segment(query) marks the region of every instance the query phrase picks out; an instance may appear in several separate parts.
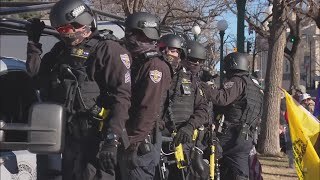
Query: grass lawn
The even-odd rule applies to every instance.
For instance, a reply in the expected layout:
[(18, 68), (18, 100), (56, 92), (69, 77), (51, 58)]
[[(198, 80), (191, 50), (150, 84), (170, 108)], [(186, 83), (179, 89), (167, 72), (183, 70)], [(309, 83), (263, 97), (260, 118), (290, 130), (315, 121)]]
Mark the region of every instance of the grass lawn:
[(288, 160), (287, 156), (281, 157), (269, 157), (261, 155), (259, 155), (258, 158), (260, 162), (262, 165), (262, 175), (264, 180), (297, 180), (298, 178), (296, 174), (295, 169), (291, 168), (288, 168)]

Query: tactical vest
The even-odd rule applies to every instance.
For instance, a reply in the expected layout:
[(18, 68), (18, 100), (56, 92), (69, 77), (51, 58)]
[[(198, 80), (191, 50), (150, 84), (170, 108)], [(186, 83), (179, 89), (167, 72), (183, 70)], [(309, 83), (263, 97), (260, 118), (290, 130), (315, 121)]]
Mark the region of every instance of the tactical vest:
[(194, 109), (195, 91), (196, 91), (195, 87), (192, 83), (191, 78), (192, 80), (192, 74), (183, 68), (176, 73), (172, 80), (170, 90), (169, 88), (167, 102), (168, 100), (168, 109), (165, 113), (164, 117), (166, 125), (167, 128), (171, 131), (177, 129), (179, 129), (182, 124), (189, 120), (190, 116), (194, 113)]
[(234, 123), (239, 125), (243, 124), (247, 124), (251, 129), (251, 127), (255, 128), (258, 124), (260, 117), (261, 119), (262, 111), (263, 96), (260, 90), (260, 89), (252, 80), (249, 76), (243, 75), (245, 76), (237, 76), (244, 80), (246, 84), (244, 95), (244, 96), (224, 109), (228, 109), (224, 113), (226, 121), (230, 123)]
[(62, 48), (61, 52), (57, 57), (56, 63), (52, 70), (51, 81), (51, 87), (49, 90), (49, 96), (50, 100), (64, 105), (68, 113), (86, 112), (90, 109), (96, 104), (96, 100), (100, 93), (100, 89), (95, 81), (89, 79), (88, 76), (87, 69), (88, 65), (92, 63), (94, 57), (90, 54), (98, 43), (101, 37), (96, 37), (81, 45), (75, 47), (63, 49)]

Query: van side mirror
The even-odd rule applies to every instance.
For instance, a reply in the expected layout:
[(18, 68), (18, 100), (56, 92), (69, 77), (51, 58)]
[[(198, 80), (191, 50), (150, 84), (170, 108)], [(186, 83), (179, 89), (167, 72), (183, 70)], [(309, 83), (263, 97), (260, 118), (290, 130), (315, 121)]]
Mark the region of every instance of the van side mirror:
[[(62, 152), (64, 145), (66, 122), (66, 114), (63, 106), (57, 104), (49, 103), (36, 103), (30, 107), (29, 115), (28, 124), (16, 123), (6, 123), (0, 119), (0, 149), (19, 150), (26, 149), (33, 153), (41, 154), (52, 153), (58, 153)], [(6, 142), (5, 135), (7, 131), (27, 131), (28, 137), (27, 142), (22, 142), (17, 140), (16, 142)]]
[(28, 150), (33, 153), (57, 153), (62, 151), (64, 144), (64, 137), (66, 122), (66, 117), (64, 109), (61, 105), (45, 103), (38, 104), (34, 104), (30, 109), (29, 116), (29, 127), (34, 130), (28, 132), (28, 139), (29, 145)]

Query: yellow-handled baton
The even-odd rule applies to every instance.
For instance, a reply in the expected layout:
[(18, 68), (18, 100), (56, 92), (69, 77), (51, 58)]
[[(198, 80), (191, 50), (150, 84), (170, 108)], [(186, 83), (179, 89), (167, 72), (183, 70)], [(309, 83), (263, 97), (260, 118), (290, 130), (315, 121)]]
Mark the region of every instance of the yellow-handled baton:
[(214, 180), (215, 172), (215, 146), (213, 145), (211, 145), (211, 149), (210, 160), (210, 180)]

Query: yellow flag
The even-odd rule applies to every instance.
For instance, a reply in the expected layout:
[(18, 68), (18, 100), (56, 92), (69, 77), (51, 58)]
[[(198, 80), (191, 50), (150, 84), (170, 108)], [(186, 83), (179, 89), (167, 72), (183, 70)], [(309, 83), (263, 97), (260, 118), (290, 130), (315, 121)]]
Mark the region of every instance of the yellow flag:
[[(285, 92), (286, 96), (286, 102), (288, 117), (290, 132), (295, 160), (297, 174), (300, 180), (320, 180), (320, 163), (319, 156), (316, 151), (315, 147), (319, 142), (319, 138), (320, 124), (318, 119), (317, 119), (310, 113), (293, 99), (292, 96)], [(316, 150), (319, 151), (319, 149)]]

